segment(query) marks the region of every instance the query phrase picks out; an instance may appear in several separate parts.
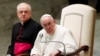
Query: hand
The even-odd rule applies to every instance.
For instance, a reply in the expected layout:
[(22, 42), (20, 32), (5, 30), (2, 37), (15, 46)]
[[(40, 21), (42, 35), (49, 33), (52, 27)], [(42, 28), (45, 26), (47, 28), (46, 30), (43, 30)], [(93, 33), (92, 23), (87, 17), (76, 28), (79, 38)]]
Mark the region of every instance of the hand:
[(38, 56), (34, 54), (33, 54), (30, 56)]
[(7, 56), (12, 56), (9, 54), (7, 54)]
[(49, 56), (60, 56), (61, 55), (61, 51), (57, 50), (55, 50), (51, 52)]

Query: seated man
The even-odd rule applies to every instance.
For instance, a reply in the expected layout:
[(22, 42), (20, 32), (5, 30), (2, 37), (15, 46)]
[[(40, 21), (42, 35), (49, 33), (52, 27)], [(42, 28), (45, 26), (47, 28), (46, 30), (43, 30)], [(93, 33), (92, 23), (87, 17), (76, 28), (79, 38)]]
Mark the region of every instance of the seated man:
[(64, 48), (64, 47), (62, 43), (64, 43), (66, 49), (65, 50), (66, 53), (69, 53), (75, 51), (77, 47), (75, 42), (72, 36), (71, 35), (69, 30), (59, 25), (58, 26), (52, 16), (48, 14), (45, 14), (41, 17), (40, 22), (43, 28), (38, 34), (36, 41), (35, 39), (35, 44), (31, 51), (31, 54), (29, 55), (34, 56), (59, 56), (60, 54), (64, 55), (64, 50), (63, 52)]

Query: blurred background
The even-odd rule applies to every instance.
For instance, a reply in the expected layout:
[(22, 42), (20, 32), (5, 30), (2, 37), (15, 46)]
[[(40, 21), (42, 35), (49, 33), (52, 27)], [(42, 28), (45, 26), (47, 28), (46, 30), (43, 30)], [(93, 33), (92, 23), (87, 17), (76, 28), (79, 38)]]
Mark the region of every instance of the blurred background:
[(21, 2), (26, 2), (30, 4), (31, 4), (32, 8), (32, 18), (38, 22), (39, 22), (39, 20), (41, 16), (42, 15), (46, 13), (48, 13), (52, 15), (53, 15), (53, 16), (57, 21), (58, 25), (59, 24), (61, 13), (62, 8), (71, 4), (79, 3), (84, 4), (85, 4), (89, 5), (93, 7), (97, 10), (96, 21), (95, 26), (95, 30), (94, 43), (93, 56), (100, 56), (100, 48), (99, 50), (100, 46), (99, 44), (100, 40), (99, 42), (100, 38), (100, 25), (99, 27), (100, 23), (100, 0), (0, 0), (0, 56), (6, 56), (6, 52), (9, 44), (10, 44), (11, 34), (12, 25), (17, 22), (18, 22), (18, 19), (16, 15), (16, 5)]

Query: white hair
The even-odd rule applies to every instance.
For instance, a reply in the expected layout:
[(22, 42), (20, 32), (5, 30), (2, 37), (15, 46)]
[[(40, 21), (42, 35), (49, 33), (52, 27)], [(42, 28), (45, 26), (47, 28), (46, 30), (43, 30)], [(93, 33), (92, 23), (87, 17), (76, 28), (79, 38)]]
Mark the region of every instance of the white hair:
[(51, 16), (53, 15), (47, 14), (45, 14), (41, 16), (40, 20), (41, 22), (44, 18), (45, 17), (50, 17), (51, 20), (53, 20), (55, 19)]
[(20, 9), (21, 6), (26, 6), (30, 11), (31, 9), (31, 5), (25, 2), (21, 2), (23, 3), (19, 3), (17, 6), (17, 10)]

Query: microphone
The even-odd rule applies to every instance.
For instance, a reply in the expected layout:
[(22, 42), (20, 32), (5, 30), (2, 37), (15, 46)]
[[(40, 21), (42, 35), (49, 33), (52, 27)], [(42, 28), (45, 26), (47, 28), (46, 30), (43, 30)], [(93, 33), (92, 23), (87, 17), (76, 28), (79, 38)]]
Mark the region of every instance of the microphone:
[[(64, 56), (66, 56), (66, 48), (64, 43), (59, 41), (42, 41), (40, 40), (41, 43), (49, 43), (47, 42), (55, 43), (59, 43), (63, 45), (64, 49), (63, 48), (64, 54)], [(39, 36), (42, 40), (43, 35), (44, 34), (40, 34)]]

